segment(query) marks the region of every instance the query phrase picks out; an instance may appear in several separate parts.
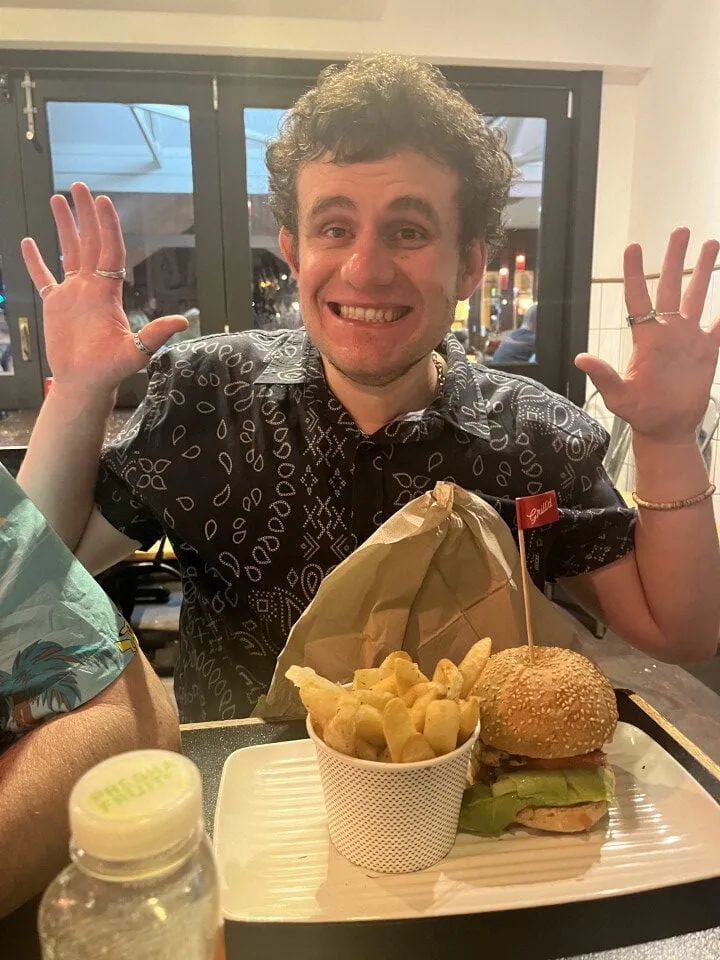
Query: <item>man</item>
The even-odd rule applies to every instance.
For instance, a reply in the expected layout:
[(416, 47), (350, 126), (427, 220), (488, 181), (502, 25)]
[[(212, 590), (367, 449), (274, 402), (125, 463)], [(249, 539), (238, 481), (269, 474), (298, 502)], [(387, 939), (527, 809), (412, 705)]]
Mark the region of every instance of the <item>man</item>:
[(273, 206), (280, 225), (280, 245), (297, 281), (304, 330), (213, 335), (163, 351), (150, 362), (148, 396), (97, 468), (105, 425), (117, 386), (186, 323), (182, 317), (159, 318), (133, 336), (119, 303), (124, 252), (118, 219), (108, 198), (93, 198), (81, 183), (72, 187), (80, 229), (63, 197), (51, 198), (67, 274), (58, 286), (31, 239), (22, 242), (26, 263), (44, 302), (46, 346), (55, 384), (38, 418), (19, 480), (89, 570), (99, 571), (167, 531), (183, 571), (184, 591), (176, 691), (182, 719), (225, 718), (248, 713), (270, 681), (277, 653), (324, 576), (403, 504), (448, 478), (484, 496), (513, 526), (513, 498), (555, 487), (561, 507), (560, 522), (532, 532), (527, 557), (535, 582), (556, 578), (630, 642), (667, 660), (704, 659), (716, 650), (720, 617), (720, 561), (707, 476), (693, 436), (716, 368), (720, 323), (706, 334), (697, 325), (719, 244), (707, 242), (681, 304), (681, 281), (688, 231), (677, 230), (670, 239), (654, 317), (644, 280), (640, 247), (632, 245), (625, 255), (626, 299), (633, 320), (634, 354), (625, 380), (598, 359), (583, 355), (577, 360), (615, 412), (633, 424), (639, 495), (649, 504), (636, 515), (625, 508), (601, 467), (608, 435), (571, 403), (529, 380), (470, 365), (449, 331), (457, 301), (467, 299), (482, 281), (489, 250), (498, 240), (513, 166), (498, 136), (436, 70), (410, 59), (383, 54), (326, 72), (296, 106), (267, 154)]
[(509, 332), (503, 339), (498, 347), (488, 361), (491, 365), (505, 363), (528, 362), (534, 356), (536, 348), (536, 314), (537, 308), (536, 304), (532, 304), (526, 312), (519, 327)]
[(74, 558), (8, 474), (0, 466), (0, 811), (0, 918), (42, 890), (67, 860), (68, 838), (67, 800), (75, 781), (90, 767), (116, 753), (143, 747), (179, 748), (179, 732), (175, 713), (162, 686), (140, 651), (132, 631), (81, 564)]

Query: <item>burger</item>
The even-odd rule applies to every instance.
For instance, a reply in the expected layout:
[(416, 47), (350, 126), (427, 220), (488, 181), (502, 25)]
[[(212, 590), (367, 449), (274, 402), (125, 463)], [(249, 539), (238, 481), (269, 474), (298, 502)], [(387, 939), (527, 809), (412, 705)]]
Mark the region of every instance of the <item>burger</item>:
[(532, 660), (528, 646), (506, 649), (491, 657), (472, 691), (480, 700), (481, 731), (471, 759), (472, 786), (464, 792), (459, 827), (461, 831), (483, 834), (499, 834), (514, 822), (543, 831), (566, 833), (588, 831), (607, 814), (614, 797), (614, 779), (602, 748), (614, 733), (618, 718), (616, 699), (609, 681), (589, 660), (574, 651), (553, 647), (535, 647)]

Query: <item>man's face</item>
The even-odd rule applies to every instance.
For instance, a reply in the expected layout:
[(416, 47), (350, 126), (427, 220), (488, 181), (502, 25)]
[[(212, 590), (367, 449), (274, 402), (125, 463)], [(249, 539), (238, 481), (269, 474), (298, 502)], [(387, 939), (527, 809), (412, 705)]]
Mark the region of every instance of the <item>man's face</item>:
[(350, 380), (367, 385), (382, 385), (392, 382), (429, 354), (450, 328), (457, 300), (467, 298), (482, 279), (486, 251), (479, 243), (462, 262), (458, 242), (457, 176), (454, 172), (418, 153), (407, 151), (376, 162), (341, 165), (321, 160), (308, 163), (300, 171), (297, 184), (298, 210), (298, 249), (294, 250), (291, 236), (282, 230), (280, 244), (298, 282), (302, 316), (308, 335), (325, 359)]

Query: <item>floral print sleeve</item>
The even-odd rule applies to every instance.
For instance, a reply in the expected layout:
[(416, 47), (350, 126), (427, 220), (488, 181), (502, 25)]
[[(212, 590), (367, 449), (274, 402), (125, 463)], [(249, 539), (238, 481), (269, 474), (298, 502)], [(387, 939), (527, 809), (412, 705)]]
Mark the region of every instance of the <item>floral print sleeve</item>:
[(93, 698), (118, 677), (137, 650), (137, 641), (130, 627), (81, 563), (71, 553), (4, 468), (0, 469), (0, 747), (54, 714), (69, 712)]

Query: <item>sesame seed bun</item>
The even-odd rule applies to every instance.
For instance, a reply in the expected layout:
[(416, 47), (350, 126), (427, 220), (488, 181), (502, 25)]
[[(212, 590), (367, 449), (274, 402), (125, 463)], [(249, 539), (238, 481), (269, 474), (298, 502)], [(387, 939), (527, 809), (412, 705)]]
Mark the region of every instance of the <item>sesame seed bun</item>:
[(552, 832), (572, 833), (589, 831), (594, 825), (608, 813), (608, 803), (604, 801), (597, 801), (563, 807), (529, 807), (519, 811), (516, 817), (516, 822), (535, 829)]
[(569, 757), (586, 754), (602, 747), (613, 735), (618, 718), (615, 694), (607, 678), (586, 658), (574, 651), (555, 647), (534, 647), (534, 662), (530, 663), (529, 650), (525, 646), (505, 649), (491, 657), (472, 692), (480, 698), (481, 737), (486, 744), (509, 753), (544, 759)]

